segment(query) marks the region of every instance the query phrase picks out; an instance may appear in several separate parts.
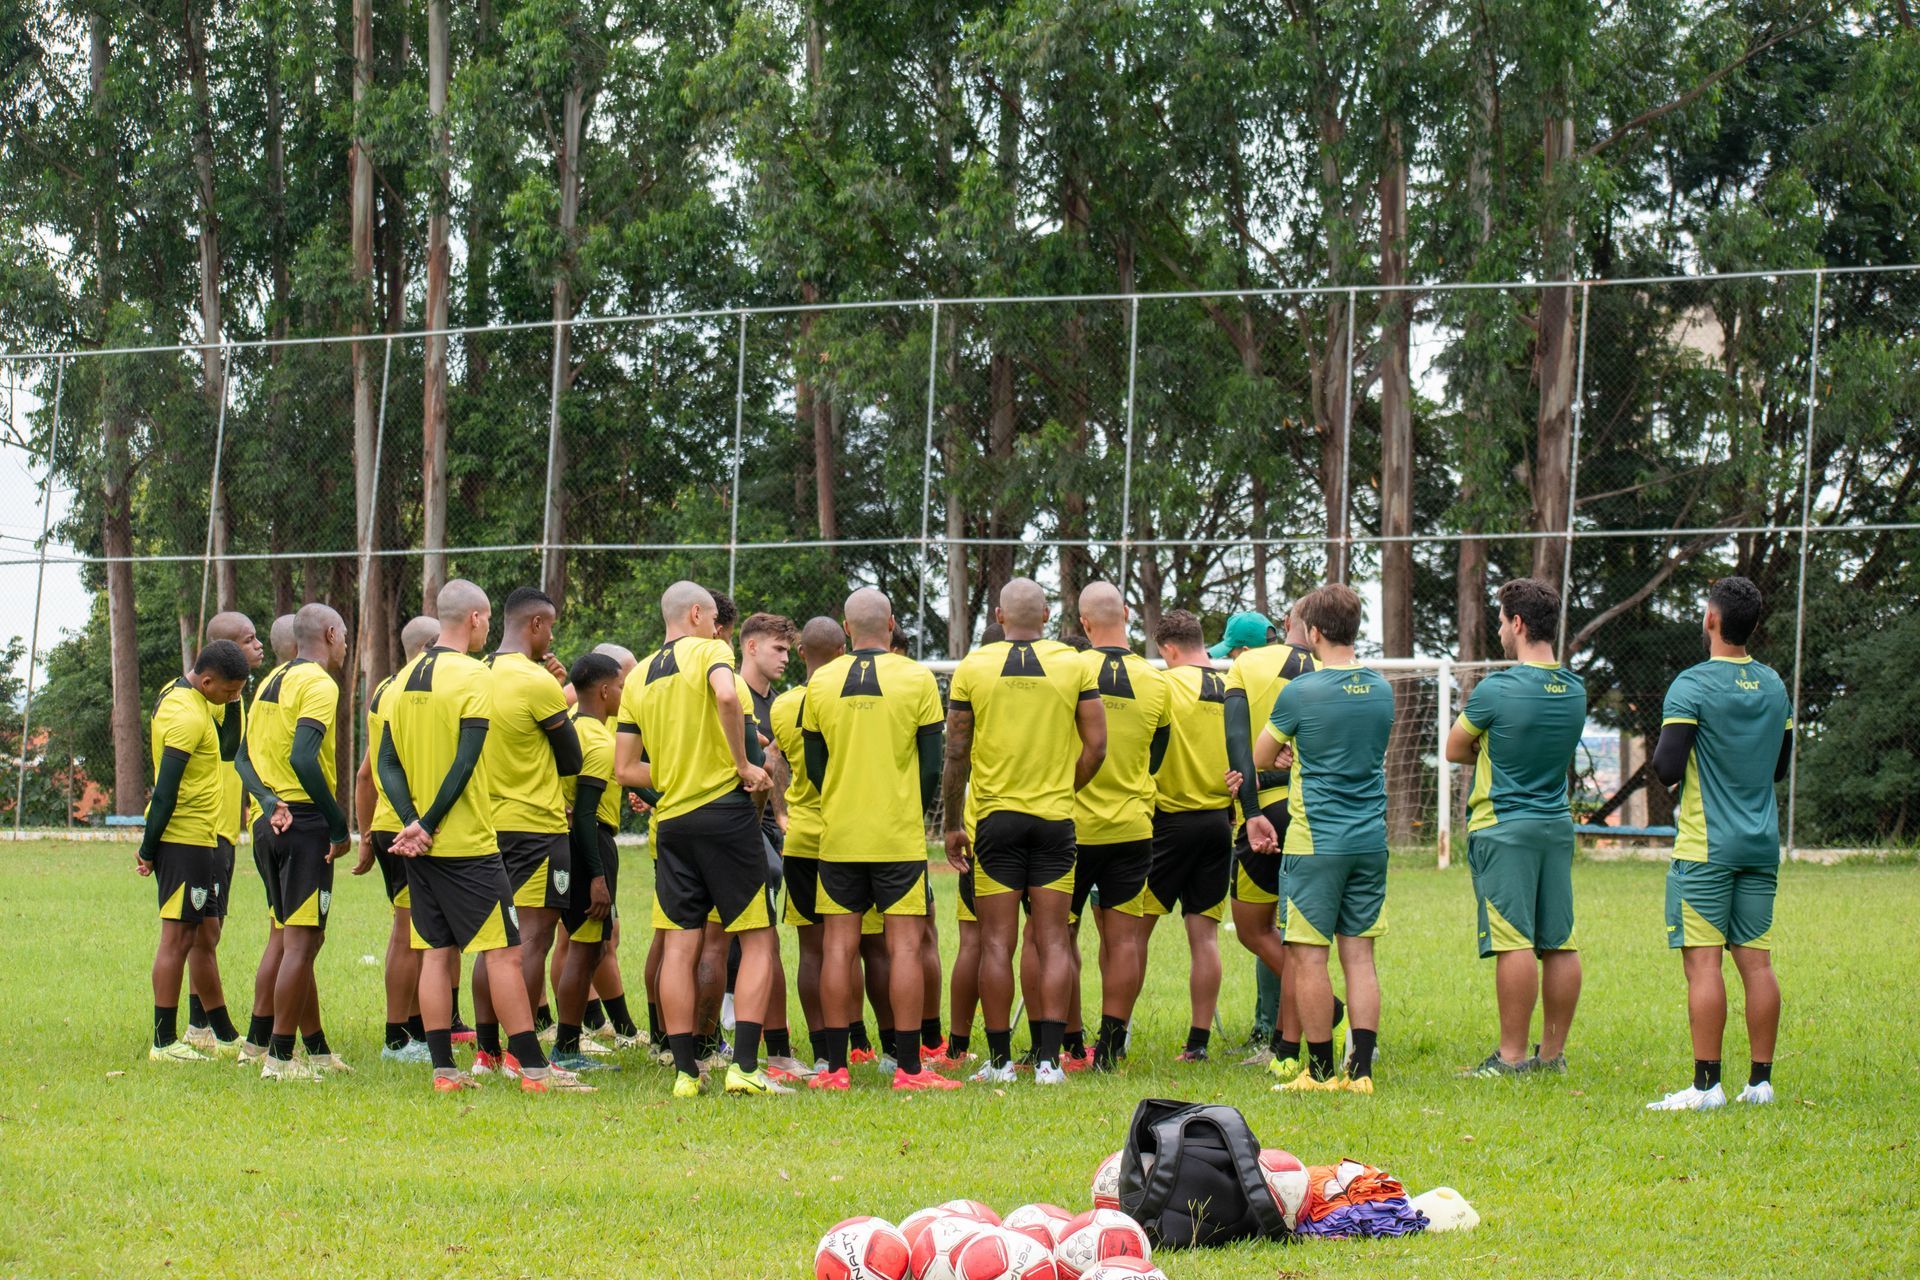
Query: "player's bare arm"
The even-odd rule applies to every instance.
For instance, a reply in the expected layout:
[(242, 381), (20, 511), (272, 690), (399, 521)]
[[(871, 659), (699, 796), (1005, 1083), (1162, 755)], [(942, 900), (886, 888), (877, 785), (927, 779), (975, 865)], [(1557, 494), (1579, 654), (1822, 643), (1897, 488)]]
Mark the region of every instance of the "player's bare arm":
[(949, 711), (946, 726), (945, 761), (942, 780), (944, 838), (948, 860), (955, 870), (964, 873), (970, 867), (970, 843), (964, 829), (964, 811), (971, 764), (971, 751), (974, 717), (971, 709), (954, 708)]
[(1107, 729), (1104, 703), (1097, 697), (1086, 697), (1076, 703), (1076, 725), (1081, 743), (1081, 750), (1075, 764), (1074, 787), (1076, 791), (1083, 789), (1099, 771), (1105, 759), (1107, 746)]

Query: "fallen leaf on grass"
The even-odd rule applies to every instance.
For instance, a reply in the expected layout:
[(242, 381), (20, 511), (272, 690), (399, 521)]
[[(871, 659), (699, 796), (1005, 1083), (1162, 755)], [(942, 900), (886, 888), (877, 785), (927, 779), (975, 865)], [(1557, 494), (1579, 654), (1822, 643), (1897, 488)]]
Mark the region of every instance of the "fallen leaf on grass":
[(830, 1176), (828, 1180), (833, 1183), (838, 1183), (844, 1180), (842, 1175), (836, 1174)]
[(1464, 1134), (1460, 1136), (1460, 1141), (1468, 1143), (1471, 1143), (1475, 1141), (1474, 1135), (1468, 1134)]
[(907, 1154), (912, 1146), (912, 1140), (910, 1136), (903, 1137), (898, 1146), (899, 1153), (903, 1155)]
[(450, 1254), (461, 1254), (468, 1251), (468, 1247), (463, 1245), (455, 1244), (450, 1244), (445, 1247), (445, 1251)]
[(113, 1070), (105, 1073), (106, 1077), (110, 1079), (124, 1076), (127, 1073), (123, 1070)]
[(783, 1181), (791, 1181), (790, 1173), (783, 1169), (777, 1170), (778, 1177)]
[(1808, 1108), (1815, 1108), (1816, 1104), (1813, 1100), (1804, 1098), (1799, 1100), (1801, 1105)]

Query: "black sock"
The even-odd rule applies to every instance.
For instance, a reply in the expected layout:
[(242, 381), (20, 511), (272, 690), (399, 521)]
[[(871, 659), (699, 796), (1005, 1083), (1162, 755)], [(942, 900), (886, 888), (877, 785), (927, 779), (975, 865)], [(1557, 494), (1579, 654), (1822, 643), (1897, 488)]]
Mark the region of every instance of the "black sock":
[(275, 1033), (270, 1036), (268, 1051), (270, 1057), (283, 1062), (289, 1061), (293, 1058), (295, 1039), (294, 1033), (281, 1034)]
[(881, 1050), (885, 1056), (897, 1058), (896, 1048), (897, 1034), (893, 1029), (881, 1028), (877, 1031)]
[(1312, 1080), (1323, 1081), (1332, 1078), (1335, 1072), (1333, 1057), (1332, 1040), (1320, 1042), (1308, 1042), (1307, 1047), (1309, 1064)]
[(607, 1024), (607, 1018), (600, 1000), (589, 1000), (585, 1007), (581, 1021), (582, 1029), (596, 1031)]
[(270, 1041), (273, 1019), (271, 1015), (252, 1014), (250, 1018), (250, 1024), (246, 1039), (247, 1043), (259, 1047), (266, 1047)]
[(943, 1044), (941, 1023), (938, 1016), (922, 1019), (920, 1031), (922, 1048)]
[(1065, 1054), (1076, 1058), (1084, 1056), (1086, 1047), (1084, 1028), (1065, 1031), (1061, 1047)]
[(872, 1046), (863, 1020), (850, 1024), (847, 1029), (850, 1050), (863, 1051), (870, 1051)]
[(824, 1057), (829, 1071), (838, 1071), (847, 1069), (850, 1044), (850, 1029), (830, 1027), (823, 1029), (821, 1035), (825, 1043)]
[(428, 1045), (433, 1067), (440, 1070), (453, 1070), (456, 1066), (452, 1048), (451, 1027), (426, 1032), (424, 1037)]
[(1128, 1023), (1126, 1019), (1111, 1015), (1103, 1015), (1097, 1033), (1094, 1051), (1095, 1066), (1112, 1067), (1117, 1061), (1125, 1043)]
[(757, 1022), (736, 1021), (734, 1036), (734, 1062), (744, 1072), (751, 1074), (758, 1070), (763, 1025)]
[(628, 1009), (624, 995), (612, 997), (604, 997), (601, 1002), (606, 1014), (607, 1019), (617, 1035), (625, 1037), (636, 1037), (639, 1031)]
[(323, 1028), (311, 1034), (302, 1033), (302, 1040), (310, 1057), (320, 1057), (329, 1055), (330, 1051)]
[(1035, 1045), (1037, 1060), (1058, 1065), (1065, 1026), (1064, 1021), (1058, 1020), (1040, 1020), (1035, 1024), (1039, 1037)]
[(539, 1043), (538, 1034), (535, 1030), (530, 1029), (522, 1032), (509, 1034), (507, 1050), (515, 1059), (522, 1069), (539, 1069), (549, 1066), (548, 1061)]
[(763, 1038), (766, 1056), (770, 1059), (792, 1057), (789, 1028), (763, 1030)]
[(987, 1029), (986, 1036), (989, 1048), (989, 1063), (996, 1068), (1008, 1065), (1011, 1060), (1011, 1029), (999, 1030)]
[(910, 1075), (917, 1075), (922, 1071), (921, 1048), (922, 1031), (916, 1029), (897, 1029), (894, 1031), (895, 1055), (898, 1069), (904, 1071)]
[(1693, 1088), (1703, 1091), (1709, 1090), (1720, 1083), (1722, 1064), (1720, 1060), (1695, 1060)]
[(667, 1037), (658, 1004), (649, 1002), (648, 1006), (649, 1020), (649, 1034), (650, 1042), (657, 1046)]
[(1353, 1079), (1370, 1078), (1378, 1031), (1371, 1029), (1355, 1028), (1350, 1032), (1349, 1047), (1349, 1074)]
[(1206, 1052), (1210, 1042), (1210, 1028), (1190, 1026), (1185, 1046), (1186, 1052)]
[(408, 1034), (411, 1039), (423, 1041), (427, 1038), (421, 1014), (410, 1015), (404, 1025)]
[(388, 1021), (385, 1025), (385, 1048), (392, 1050), (404, 1049), (411, 1039), (405, 1023), (397, 1023)]
[(196, 994), (189, 994), (189, 1026), (193, 1028), (209, 1028), (207, 1012), (200, 997)]
[(206, 1009), (208, 1024), (221, 1042), (231, 1042), (238, 1038), (239, 1034), (231, 1019), (225, 1005)]
[(476, 1025), (476, 1051), (496, 1056), (501, 1054), (500, 1029), (498, 1022), (481, 1022)]
[(581, 1026), (562, 1022), (557, 1025), (554, 1049), (556, 1055), (580, 1052)]
[(541, 1032), (555, 1025), (549, 1003), (542, 1003), (537, 1008), (534, 1019), (534, 1029), (536, 1033)]
[(1754, 1086), (1765, 1083), (1770, 1083), (1772, 1062), (1752, 1062), (1750, 1065), (1749, 1086)]
[(1272, 1043), (1272, 1051), (1276, 1060), (1282, 1061), (1299, 1059), (1301, 1052), (1301, 1042), (1285, 1040), (1277, 1032)]
[(177, 1005), (170, 1007), (156, 1005), (154, 1009), (152, 1045), (157, 1048), (163, 1048), (177, 1040)]
[(811, 1026), (803, 1037), (807, 1051), (807, 1060), (811, 1063), (825, 1060), (822, 1050), (825, 1042), (824, 1038), (825, 1028), (820, 1029), (817, 1033)]
[(1331, 1025), (1337, 1028), (1345, 1016), (1346, 1012), (1346, 1007), (1342, 999), (1336, 995), (1333, 999), (1333, 1012)]
[(699, 1072), (698, 1059), (693, 1036), (690, 1032), (667, 1035), (667, 1041), (673, 1056), (676, 1071), (682, 1074), (697, 1076)]
[(460, 1004), (460, 987), (456, 982), (451, 989), (451, 1023), (456, 1026), (461, 1023)]
[(970, 1045), (970, 1033), (952, 1032), (947, 1039), (947, 1052), (950, 1057), (961, 1060), (968, 1053)]
[(1029, 1043), (1029, 1048), (1037, 1057), (1041, 1039), (1040, 1020), (1030, 1015), (1028, 1019)]
[(694, 1039), (694, 1047), (698, 1058), (703, 1061), (717, 1053), (719, 1041), (717, 1035), (695, 1034)]

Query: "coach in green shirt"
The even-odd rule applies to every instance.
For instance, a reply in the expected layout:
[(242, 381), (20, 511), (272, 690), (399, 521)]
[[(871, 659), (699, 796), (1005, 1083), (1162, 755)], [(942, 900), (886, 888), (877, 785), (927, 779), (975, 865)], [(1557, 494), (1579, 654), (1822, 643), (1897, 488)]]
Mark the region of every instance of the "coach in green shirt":
[[(1583, 682), (1555, 660), (1554, 641), (1559, 613), (1559, 593), (1540, 579), (1524, 578), (1507, 581), (1499, 590), (1499, 637), (1504, 655), (1519, 665), (1490, 673), (1477, 684), (1449, 734), (1445, 753), (1451, 762), (1472, 766), (1468, 856), (1476, 898), (1479, 955), (1494, 958), (1500, 1029), (1499, 1047), (1466, 1075), (1495, 1079), (1529, 1070), (1565, 1071), (1564, 1046), (1582, 983), (1575, 941), (1571, 871), (1575, 844), (1568, 790), (1569, 769), (1584, 726), (1587, 704)], [(1542, 1037), (1531, 1058), (1525, 1052), (1536, 997), (1542, 1006)]]

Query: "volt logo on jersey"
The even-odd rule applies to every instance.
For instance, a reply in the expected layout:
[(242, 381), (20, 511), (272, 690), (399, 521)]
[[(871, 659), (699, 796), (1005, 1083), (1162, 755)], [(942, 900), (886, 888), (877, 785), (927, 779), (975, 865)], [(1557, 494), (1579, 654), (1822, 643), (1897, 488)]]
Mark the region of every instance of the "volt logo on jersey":
[(678, 674), (679, 670), (677, 659), (673, 645), (669, 644), (657, 653), (650, 661), (646, 679), (647, 684)]
[(876, 662), (871, 658), (857, 658), (850, 663), (841, 693), (842, 698), (859, 697), (881, 697), (882, 692), (877, 675)]
[(1001, 676), (1030, 676), (1043, 674), (1041, 665), (1033, 650), (1032, 643), (1028, 641), (1009, 642), (1009, 650), (1001, 672)]
[(1124, 658), (1114, 657), (1106, 659), (1101, 665), (1098, 682), (1099, 692), (1103, 695), (1131, 699), (1136, 697)]

